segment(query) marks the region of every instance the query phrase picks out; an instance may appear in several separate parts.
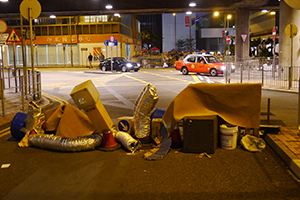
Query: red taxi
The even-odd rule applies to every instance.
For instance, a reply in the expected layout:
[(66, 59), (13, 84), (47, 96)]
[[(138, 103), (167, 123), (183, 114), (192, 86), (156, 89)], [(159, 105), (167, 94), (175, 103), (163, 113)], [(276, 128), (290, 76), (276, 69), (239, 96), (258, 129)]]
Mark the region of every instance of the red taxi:
[[(225, 64), (220, 62), (215, 56), (208, 54), (188, 54), (183, 60), (175, 62), (175, 69), (181, 71), (183, 75), (187, 75), (189, 72), (200, 73), (208, 73), (212, 76), (216, 76), (219, 74), (223, 74), (225, 70), (226, 72), (226, 66)], [(232, 74), (235, 70), (235, 66), (231, 64), (227, 66), (228, 68), (230, 66)]]

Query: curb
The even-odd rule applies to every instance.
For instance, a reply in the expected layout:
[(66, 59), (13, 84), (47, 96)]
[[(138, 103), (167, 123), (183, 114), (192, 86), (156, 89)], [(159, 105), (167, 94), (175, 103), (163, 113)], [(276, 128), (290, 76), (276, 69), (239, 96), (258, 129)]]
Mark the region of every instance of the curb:
[[(48, 98), (42, 97), (42, 99), (36, 102), (39, 107), (40, 105), (40, 108), (44, 111), (45, 109), (49, 109), (54, 103), (50, 100)], [(0, 130), (4, 128), (10, 127), (10, 125), (16, 113), (3, 117), (1, 117), (3, 121), (3, 123), (0, 123)], [(25, 112), (23, 111), (18, 111), (21, 112)]]
[(300, 179), (300, 160), (294, 153), (290, 151), (288, 147), (279, 140), (275, 135), (267, 134), (265, 138), (265, 140), (270, 147), (279, 155), (288, 166), (294, 175), (299, 179)]

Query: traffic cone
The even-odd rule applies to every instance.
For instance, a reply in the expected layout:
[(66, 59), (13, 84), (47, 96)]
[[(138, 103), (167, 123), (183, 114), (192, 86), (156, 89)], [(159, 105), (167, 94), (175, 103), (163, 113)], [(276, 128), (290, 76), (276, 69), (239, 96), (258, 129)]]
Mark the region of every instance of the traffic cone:
[(180, 148), (182, 146), (182, 142), (180, 132), (179, 127), (180, 126), (176, 125), (171, 136), (172, 145), (170, 146), (173, 148)]
[(112, 131), (108, 131), (108, 132), (103, 134), (102, 142), (100, 148), (98, 149), (105, 151), (112, 151), (117, 149), (120, 148), (120, 144), (119, 144), (116, 142), (114, 137), (113, 136)]

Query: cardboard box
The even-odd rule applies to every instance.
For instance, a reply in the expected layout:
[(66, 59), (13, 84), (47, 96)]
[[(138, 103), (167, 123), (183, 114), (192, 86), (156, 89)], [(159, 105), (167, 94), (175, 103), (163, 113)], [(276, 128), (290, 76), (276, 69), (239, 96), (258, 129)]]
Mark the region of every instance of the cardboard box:
[(99, 99), (99, 97), (100, 95), (95, 86), (91, 80), (87, 80), (87, 81), (75, 86), (70, 94), (70, 95), (75, 103), (79, 109), (84, 109), (91, 106), (96, 104)]
[(86, 114), (92, 122), (96, 129), (99, 133), (105, 133), (108, 131), (110, 131), (113, 125), (113, 123), (110, 117), (105, 108), (100, 100), (99, 98), (95, 105), (93, 105), (84, 109), (84, 110)]

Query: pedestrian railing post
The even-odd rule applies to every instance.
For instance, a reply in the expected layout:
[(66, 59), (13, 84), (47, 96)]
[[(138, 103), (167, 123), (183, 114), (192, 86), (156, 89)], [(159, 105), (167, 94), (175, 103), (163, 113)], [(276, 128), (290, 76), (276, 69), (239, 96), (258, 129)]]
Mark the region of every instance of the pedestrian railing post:
[(2, 105), (2, 112), (3, 118), (5, 116), (5, 112), (4, 101), (4, 86), (3, 88), (4, 84), (4, 78), (3, 78), (1, 79), (0, 80), (0, 97)]
[(30, 74), (30, 70), (29, 69), (27, 74), (28, 78), (27, 76), (28, 84), (26, 87), (28, 87), (28, 94), (32, 93), (31, 92), (31, 81), (30, 76), (31, 78)]
[(262, 66), (262, 87), (264, 84), (264, 66)]
[(21, 95), (22, 109), (24, 112), (25, 108), (25, 104), (24, 97), (25, 99), (24, 94), (24, 76), (20, 76), (20, 82), (19, 80), (20, 85)]
[(8, 83), (9, 87), (8, 88), (12, 87), (11, 86), (10, 79), (10, 75), (11, 71), (10, 70), (12, 69), (8, 68)]
[(39, 71), (36, 72), (36, 75), (37, 79), (36, 77), (37, 82), (36, 85), (37, 91), (36, 91), (38, 99), (42, 98), (41, 97), (41, 75)]
[(240, 79), (240, 83), (242, 83), (243, 79), (243, 65), (244, 64), (240, 63), (240, 68), (241, 72)]

